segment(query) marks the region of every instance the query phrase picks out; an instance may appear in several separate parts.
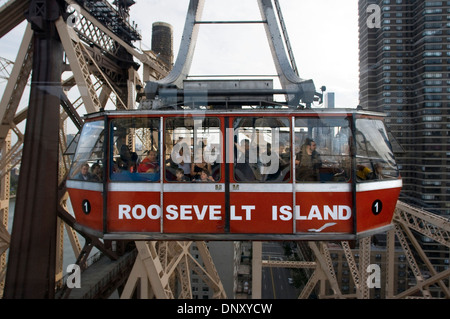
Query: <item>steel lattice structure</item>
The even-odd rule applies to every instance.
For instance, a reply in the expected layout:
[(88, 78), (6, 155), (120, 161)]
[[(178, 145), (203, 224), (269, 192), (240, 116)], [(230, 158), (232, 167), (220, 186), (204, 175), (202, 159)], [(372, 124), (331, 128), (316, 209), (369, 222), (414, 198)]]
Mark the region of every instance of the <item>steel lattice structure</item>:
[[(60, 103), (58, 188), (54, 190), (58, 197), (58, 207), (55, 282), (56, 287), (63, 287), (63, 237), (65, 227), (79, 265), (84, 265), (91, 250), (94, 246), (112, 261), (118, 259), (117, 250), (112, 250), (110, 244), (88, 235), (73, 227), (74, 221), (67, 206), (67, 194), (64, 187), (65, 177), (70, 166), (70, 157), (63, 155), (67, 146), (66, 121), (70, 120), (78, 129), (83, 123), (79, 114), (83, 108), (89, 112), (99, 111), (109, 102), (119, 109), (133, 109), (137, 88), (145, 81), (161, 79), (168, 74), (169, 68), (159, 61), (153, 52), (138, 52), (129, 42), (133, 39), (123, 37), (116, 27), (112, 28), (101, 22), (97, 11), (80, 6), (80, 19), (77, 28), (69, 27), (61, 15), (54, 22), (54, 27), (61, 41), (61, 45), (66, 57), (65, 65), (71, 76), (61, 82), (62, 89)], [(441, 217), (399, 202), (392, 227), (386, 234), (384, 280), (385, 298), (450, 298), (449, 282), (450, 268), (438, 270), (417, 238), (417, 234), (425, 236), (435, 242), (437, 246), (450, 250), (450, 222)], [(131, 298), (136, 294), (142, 298), (192, 298), (190, 274), (193, 270), (212, 288), (214, 298), (227, 298), (223, 286), (206, 244), (202, 242), (195, 242), (203, 263), (194, 258), (189, 250), (194, 242), (136, 242), (136, 258), (128, 274), (121, 298)], [(3, 60), (0, 77), (8, 79), (0, 103), (0, 169), (1, 175), (0, 204), (0, 295), (3, 295), (7, 267), (6, 258), (11, 241), (11, 236), (8, 231), (8, 221), (10, 190), (10, 170), (21, 162), (25, 133), (19, 128), (29, 115), (28, 108), (20, 109), (19, 104), (32, 73), (35, 50), (33, 39), (36, 35), (30, 21), (27, 26), (15, 62)], [(338, 247), (343, 253), (356, 289), (355, 293), (345, 293), (338, 277), (337, 265), (333, 260), (333, 252), (336, 248), (328, 242), (299, 242), (297, 248), (303, 257), (302, 261), (274, 261), (262, 260), (261, 242), (253, 242), (253, 298), (261, 298), (261, 267), (275, 267), (302, 268), (309, 276), (298, 298), (308, 298), (314, 290), (320, 298), (371, 298), (371, 291), (366, 283), (368, 278), (367, 266), (371, 263), (371, 238), (367, 237), (360, 240), (353, 249), (354, 243), (340, 242)], [(41, 8), (47, 1), (9, 0), (0, 10), (0, 20), (4, 21), (0, 29), (1, 38), (25, 19), (24, 10), (32, 8)], [(396, 288), (396, 252), (400, 249), (406, 257), (408, 266), (415, 278), (415, 284), (400, 292)], [(125, 72), (118, 66), (115, 57), (123, 51), (130, 62)], [(134, 58), (145, 67), (142, 79), (134, 67)], [(76, 1), (68, 0), (58, 4), (77, 5)], [(83, 248), (80, 242), (80, 234), (87, 241)], [(78, 92), (75, 98), (68, 93), (73, 89)], [(108, 12), (118, 14), (108, 5)], [(130, 28), (128, 24), (122, 27)]]
[[(387, 299), (420, 298), (430, 299), (435, 298), (450, 298), (449, 282), (450, 270), (443, 264), (440, 268), (431, 260), (433, 251), (426, 251), (419, 238), (423, 236), (433, 240), (434, 252), (441, 250), (448, 255), (449, 244), (448, 239), (450, 224), (448, 220), (440, 216), (416, 208), (399, 201), (396, 210), (392, 227), (386, 234), (386, 244), (383, 250), (387, 259), (383, 264), (383, 290)], [(360, 240), (356, 248), (352, 249), (349, 242), (341, 242), (331, 247), (329, 243), (299, 243), (299, 250), (309, 249), (312, 253), (309, 257), (310, 261), (264, 261), (256, 266), (263, 267), (274, 267), (301, 268), (310, 271), (309, 280), (300, 293), (299, 298), (308, 298), (316, 287), (319, 298), (374, 298), (367, 284), (368, 274), (367, 268), (369, 264), (379, 262), (370, 253), (372, 245), (370, 236)], [(345, 256), (344, 260), (348, 265), (353, 283), (356, 289), (356, 293), (344, 293), (337, 281), (337, 265), (333, 263), (330, 253), (331, 248), (334, 252), (341, 250)], [(399, 255), (406, 257), (407, 266), (413, 275), (409, 288), (402, 290), (397, 288), (398, 274), (395, 270)], [(329, 288), (325, 285), (319, 285), (326, 282)], [(357, 255), (360, 262), (355, 261)]]

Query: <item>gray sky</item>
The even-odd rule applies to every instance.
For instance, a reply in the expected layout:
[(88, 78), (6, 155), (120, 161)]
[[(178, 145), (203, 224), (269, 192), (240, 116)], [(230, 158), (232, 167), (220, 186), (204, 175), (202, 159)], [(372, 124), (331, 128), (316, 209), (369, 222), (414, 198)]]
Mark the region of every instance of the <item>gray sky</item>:
[[(279, 0), (285, 22), (301, 78), (314, 80), (317, 91), (324, 84), (329, 92), (336, 92), (336, 107), (355, 107), (358, 103), (358, 8), (356, 0)], [(276, 74), (266, 36), (262, 25), (201, 25), (193, 62), (190, 75), (233, 74)], [(174, 29), (174, 53), (176, 58), (184, 25), (189, 0), (137, 0), (135, 5), (131, 8), (131, 20), (135, 20), (143, 36), (142, 47), (150, 50), (152, 23), (158, 21), (170, 23)], [(206, 0), (202, 20), (261, 20), (257, 0)]]
[[(336, 92), (336, 107), (355, 107), (358, 103), (358, 13), (356, 0), (279, 0), (301, 78), (314, 80), (317, 91), (324, 84), (329, 92)], [(242, 74), (272, 75), (276, 73), (264, 30), (262, 24), (232, 25), (201, 25), (195, 53), (190, 75)], [(130, 9), (131, 20), (136, 22), (144, 39), (135, 46), (150, 50), (152, 23), (158, 21), (166, 22), (172, 25), (174, 30), (174, 54), (176, 59), (183, 29), (189, 0), (136, 0), (136, 4)], [(202, 20), (261, 20), (256, 0), (206, 0)], [(25, 24), (23, 23), (0, 40), (0, 56), (14, 61), (23, 35)], [(0, 83), (0, 93), (4, 88), (4, 83)]]

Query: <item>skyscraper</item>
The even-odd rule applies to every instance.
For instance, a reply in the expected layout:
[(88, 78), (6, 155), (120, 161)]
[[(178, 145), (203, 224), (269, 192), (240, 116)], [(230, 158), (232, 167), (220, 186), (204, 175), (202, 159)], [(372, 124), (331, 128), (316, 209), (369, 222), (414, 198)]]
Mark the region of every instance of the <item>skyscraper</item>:
[(440, 214), (450, 214), (450, 34), (450, 1), (412, 0), (359, 0), (359, 48), (360, 70), (360, 105), (365, 109), (384, 112), (388, 115), (386, 124), (403, 150), (396, 152), (396, 159), (399, 164), (404, 183), (401, 199), (415, 205)]

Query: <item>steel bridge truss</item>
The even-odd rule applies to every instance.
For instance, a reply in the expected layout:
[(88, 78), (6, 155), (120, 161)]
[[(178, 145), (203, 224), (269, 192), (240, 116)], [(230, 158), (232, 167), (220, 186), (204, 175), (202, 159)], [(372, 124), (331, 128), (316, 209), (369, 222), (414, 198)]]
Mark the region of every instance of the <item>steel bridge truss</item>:
[[(159, 299), (192, 299), (191, 275), (193, 271), (213, 290), (213, 299), (223, 299), (227, 297), (221, 281), (209, 252), (206, 242), (152, 242), (136, 242), (138, 255), (123, 291), (121, 295), (121, 299), (129, 299), (137, 292), (138, 297), (144, 299), (158, 298)], [(197, 247), (201, 259), (200, 261), (191, 254), (190, 249), (193, 244)], [(138, 291), (135, 290), (139, 287)]]
[[(135, 58), (144, 65), (144, 80), (157, 80), (167, 75), (170, 67), (159, 61), (152, 51), (140, 52), (91, 15), (86, 9), (79, 7), (78, 24), (74, 27), (68, 26), (61, 17), (54, 22), (66, 56), (66, 68), (71, 74), (61, 82), (61, 105), (59, 186), (58, 193), (60, 204), (58, 210), (57, 241), (56, 289), (63, 289), (64, 282), (63, 255), (64, 229), (65, 229), (79, 265), (84, 268), (91, 249), (95, 247), (112, 260), (116, 260), (119, 256), (109, 246), (96, 238), (75, 230), (74, 226), (75, 222), (67, 207), (68, 194), (65, 189), (64, 182), (70, 167), (70, 158), (62, 154), (67, 148), (66, 120), (70, 119), (79, 130), (83, 124), (80, 114), (83, 108), (89, 113), (98, 111), (109, 102), (117, 109), (135, 109), (136, 87), (144, 87), (134, 62), (129, 62), (128, 71), (121, 75), (123, 65), (118, 65), (116, 57), (120, 50), (125, 50), (131, 57), (131, 61)], [(6, 259), (11, 237), (8, 231), (10, 176), (10, 170), (21, 162), (24, 134), (18, 127), (27, 117), (27, 107), (19, 111), (19, 104), (31, 75), (33, 59), (33, 34), (31, 23), (28, 23), (15, 62), (2, 59), (2, 77), (8, 80), (6, 89), (0, 102), (0, 115), (1, 119), (0, 136), (1, 157), (0, 162), (1, 182), (0, 231), (0, 297), (3, 293), (7, 267)], [(189, 252), (192, 243), (182, 242), (136, 242), (136, 247), (139, 253), (122, 297), (135, 292), (137, 278), (143, 278), (142, 269), (149, 280), (148, 290), (143, 288), (147, 283), (144, 279), (139, 282), (140, 289), (139, 296), (163, 298), (177, 296), (174, 284), (175, 277), (180, 279), (181, 285), (180, 297), (185, 298), (192, 296), (189, 274), (191, 270), (199, 274), (211, 287), (215, 297), (225, 298), (225, 294), (205, 242), (195, 242), (204, 264), (199, 263)], [(11, 8), (22, 9), (30, 6), (30, 1), (11, 0), (0, 11), (0, 16), (4, 22)], [(26, 18), (14, 16), (2, 36)], [(15, 144), (11, 145), (11, 132), (15, 133)], [(86, 244), (82, 246), (78, 233), (84, 237)], [(72, 88), (79, 90), (75, 94), (69, 95)], [(65, 291), (63, 298), (70, 296), (70, 291)], [(78, 3), (70, 0), (66, 3), (73, 5)], [(149, 255), (152, 259), (146, 260)]]
[[(91, 249), (95, 247), (113, 261), (118, 258), (117, 253), (109, 245), (74, 228), (75, 221), (68, 208), (68, 195), (65, 189), (64, 182), (70, 166), (70, 158), (63, 153), (67, 148), (67, 138), (65, 128), (69, 119), (77, 128), (81, 128), (83, 122), (79, 114), (83, 108), (88, 112), (96, 112), (111, 102), (117, 109), (133, 109), (135, 104), (136, 88), (146, 81), (158, 81), (168, 76), (170, 68), (160, 61), (153, 52), (141, 52), (91, 15), (89, 11), (81, 7), (79, 24), (75, 27), (69, 27), (61, 17), (54, 22), (66, 57), (64, 70), (70, 74), (61, 81), (62, 91), (55, 93), (61, 96), (59, 154), (59, 186), (57, 190), (59, 198), (56, 255), (56, 289), (64, 286), (63, 251), (64, 233), (65, 229), (79, 265), (84, 265)], [(446, 219), (399, 202), (393, 222), (393, 227), (386, 235), (386, 260), (382, 266), (382, 272), (386, 298), (450, 298), (449, 285), (450, 269), (440, 268), (429, 258), (416, 234), (424, 235), (448, 252), (450, 248), (450, 223)], [(213, 292), (213, 298), (227, 298), (222, 283), (205, 242), (135, 242), (137, 256), (124, 287), (120, 298), (192, 298), (190, 274), (196, 272)], [(367, 268), (373, 261), (371, 257), (371, 237), (366, 237), (357, 243), (341, 242), (338, 247), (342, 251), (356, 289), (356, 293), (345, 293), (341, 285), (336, 263), (333, 257), (337, 246), (327, 242), (297, 242), (298, 251), (304, 260), (299, 261), (267, 261), (262, 259), (260, 242), (253, 243), (253, 298), (261, 298), (261, 267), (282, 267), (302, 269), (309, 276), (298, 298), (309, 298), (313, 292), (321, 298), (371, 298), (371, 290), (366, 283), (369, 277)], [(0, 296), (2, 296), (7, 268), (6, 259), (11, 239), (8, 229), (10, 190), (10, 170), (21, 162), (24, 138), (23, 123), (27, 118), (28, 108), (18, 108), (31, 75), (33, 62), (33, 29), (28, 22), (15, 62), (2, 63), (0, 76), (8, 81), (0, 101), (0, 257)], [(0, 20), (5, 22), (0, 28), (1, 37), (25, 20), (23, 13), (31, 4), (40, 1), (10, 0), (0, 10)], [(403, 291), (396, 290), (396, 257), (399, 249), (406, 258), (414, 283)], [(117, 67), (117, 56), (120, 48), (126, 51), (132, 61), (135, 57), (143, 66), (143, 79), (138, 75), (135, 63), (130, 62), (125, 73)], [(202, 262), (192, 256), (190, 249), (194, 244), (197, 248)], [(79, 235), (86, 240), (83, 248)], [(67, 0), (67, 4), (75, 5), (75, 1)], [(291, 63), (293, 58), (290, 51)]]
[[(54, 22), (65, 53), (65, 70), (69, 75), (63, 79), (61, 84), (62, 90), (51, 92), (61, 97), (59, 153), (60, 161), (58, 172), (60, 186), (57, 190), (60, 204), (57, 231), (58, 243), (56, 281), (58, 286), (62, 285), (63, 271), (62, 266), (64, 229), (65, 227), (76, 257), (84, 252), (77, 234), (73, 227), (73, 217), (68, 213), (67, 204), (68, 195), (64, 187), (64, 182), (70, 166), (70, 157), (62, 155), (67, 148), (67, 138), (65, 130), (68, 124), (65, 120), (70, 119), (79, 130), (84, 125), (79, 113), (98, 111), (109, 102), (117, 109), (134, 109), (137, 87), (142, 87), (142, 83), (137, 71), (136, 63), (132, 59), (137, 58), (144, 66), (148, 79), (156, 80), (168, 74), (169, 67), (158, 61), (154, 52), (140, 52), (128, 42), (123, 40), (112, 30), (91, 16), (87, 10), (79, 6), (78, 24), (70, 27), (61, 16)], [(34, 47), (32, 23), (28, 22), (15, 62), (2, 59), (1, 70), (2, 78), (7, 80), (6, 87), (0, 102), (0, 176), (1, 180), (0, 209), (1, 224), (0, 229), (0, 297), (3, 293), (6, 273), (6, 255), (10, 244), (11, 236), (8, 231), (10, 188), (10, 170), (21, 162), (24, 139), (23, 122), (27, 119), (28, 107), (19, 108), (19, 104), (29, 83), (32, 71)], [(37, 12), (44, 10), (40, 1), (11, 0), (0, 8), (0, 19), (5, 22), (1, 37), (26, 19), (24, 13), (28, 8)], [(87, 240), (112, 259), (117, 258), (116, 254), (109, 249), (99, 240), (82, 234)], [(129, 65), (123, 63), (124, 58), (118, 55), (119, 48), (127, 54), (130, 61)], [(75, 1), (67, 1), (67, 4), (75, 5)], [(120, 57), (122, 63), (117, 62)]]
[[(376, 297), (376, 287), (382, 298), (391, 299), (417, 298), (424, 299), (443, 298), (450, 299), (450, 269), (448, 262), (450, 255), (450, 220), (411, 206), (399, 201), (397, 205), (391, 229), (382, 235), (386, 237), (386, 242), (381, 251), (373, 245), (374, 237), (367, 237), (360, 239), (358, 243), (340, 242), (298, 242), (298, 251), (302, 257), (303, 261), (284, 261), (262, 260), (253, 264), (257, 274), (261, 273), (260, 267), (272, 267), (295, 268), (304, 270), (308, 277), (308, 281), (304, 284), (299, 295), (299, 299), (308, 299), (313, 293), (320, 298), (334, 298), (343, 299), (350, 298), (367, 299)], [(354, 293), (345, 293), (342, 288), (342, 281), (338, 280), (338, 274), (342, 275), (342, 264), (348, 265), (346, 272), (350, 273), (355, 289)], [(380, 267), (379, 287), (373, 285), (374, 278), (371, 265), (376, 265)], [(260, 278), (253, 278), (253, 292), (260, 296)], [(402, 270), (406, 275), (400, 276), (398, 269), (404, 259), (406, 267)], [(436, 261), (436, 252), (440, 252), (443, 256), (440, 264)], [(257, 242), (254, 246), (254, 251), (261, 251), (261, 245)], [(403, 288), (398, 286), (398, 282), (404, 278), (406, 282)], [(335, 257), (339, 251), (343, 257), (340, 261)], [(371, 254), (371, 250), (375, 251), (377, 255)], [(380, 258), (381, 254), (385, 257)]]

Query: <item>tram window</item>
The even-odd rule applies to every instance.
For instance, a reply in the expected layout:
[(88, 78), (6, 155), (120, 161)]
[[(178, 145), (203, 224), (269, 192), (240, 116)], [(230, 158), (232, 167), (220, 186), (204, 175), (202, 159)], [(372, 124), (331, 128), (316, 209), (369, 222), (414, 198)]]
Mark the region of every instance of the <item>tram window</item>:
[(137, 181), (156, 182), (160, 180), (159, 141), (159, 132), (160, 120), (157, 118), (123, 118), (119, 119), (114, 119), (111, 124), (112, 132), (112, 151), (111, 180), (116, 181)]
[(165, 164), (166, 180), (170, 182), (186, 182), (219, 181), (221, 177), (220, 164), (222, 160), (221, 150), (223, 141), (219, 118), (214, 118), (178, 117), (176, 118), (168, 118), (165, 123)]
[(351, 133), (348, 119), (339, 117), (333, 118), (302, 117), (296, 119), (295, 126), (296, 182), (345, 182), (349, 181), (350, 177), (351, 160), (349, 146), (349, 140)]
[(399, 174), (392, 149), (389, 141), (387, 132), (383, 122), (379, 120), (367, 119), (356, 119), (356, 137), (357, 177), (357, 181), (391, 179), (399, 177)]
[(288, 182), (290, 179), (290, 144), (290, 121), (286, 118), (275, 118), (241, 117), (234, 120), (234, 141), (235, 145), (234, 160), (234, 179), (238, 182)]
[(88, 122), (84, 124), (73, 160), (72, 168), (69, 174), (69, 178), (75, 180), (79, 180), (93, 182), (100, 182), (102, 181), (104, 149), (103, 150), (104, 136), (104, 121), (97, 121), (95, 122)]

